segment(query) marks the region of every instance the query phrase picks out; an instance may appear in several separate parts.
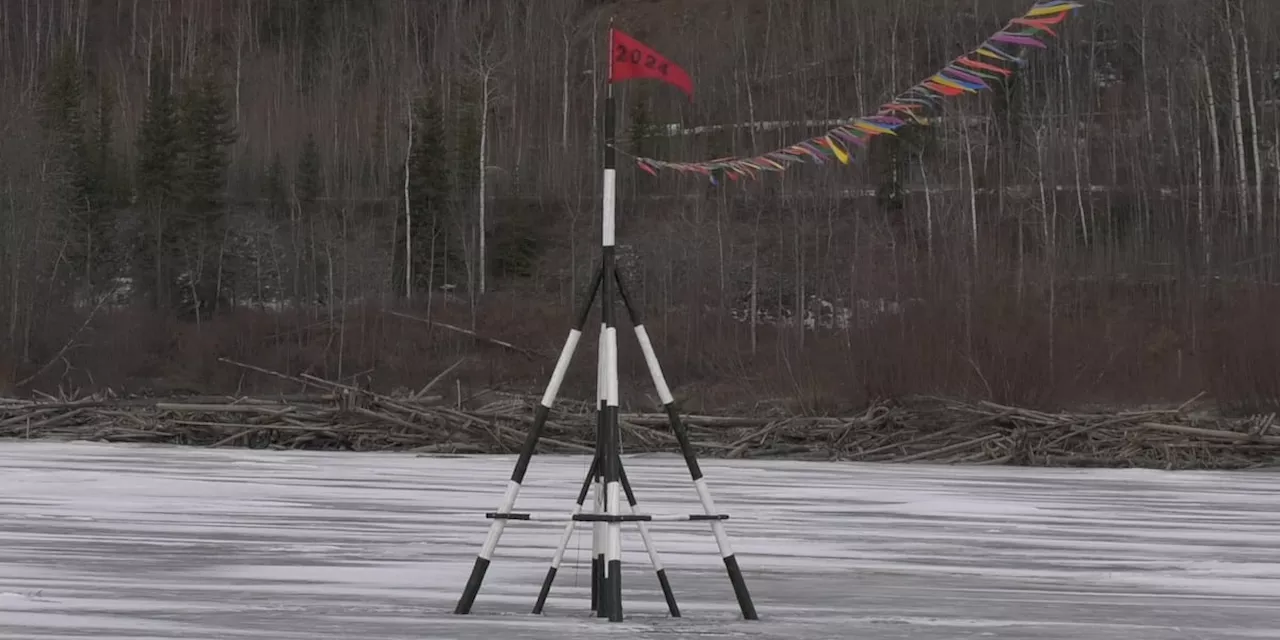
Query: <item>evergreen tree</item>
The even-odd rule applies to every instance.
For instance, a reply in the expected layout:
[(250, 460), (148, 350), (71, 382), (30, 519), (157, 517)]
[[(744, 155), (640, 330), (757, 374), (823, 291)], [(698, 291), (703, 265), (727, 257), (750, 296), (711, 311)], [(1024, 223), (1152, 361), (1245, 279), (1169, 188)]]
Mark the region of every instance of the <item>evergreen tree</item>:
[(96, 121), (91, 144), (91, 173), (92, 191), (90, 202), (95, 209), (106, 210), (115, 206), (120, 200), (120, 185), (116, 162), (111, 149), (114, 137), (113, 124), (113, 115), (116, 104), (115, 96), (109, 84), (103, 82), (99, 88), (96, 110)]
[[(463, 246), (470, 244), (473, 256), (478, 256), (478, 233), (488, 233), (489, 229), (479, 229), (478, 205), (481, 194), (479, 188), (480, 184), (481, 104), (474, 87), (466, 84), (460, 91), (461, 99), (453, 116), (452, 136), (448, 163), (452, 189), (448, 197), (449, 207), (448, 246), (457, 248), (460, 253)], [(450, 264), (457, 264), (455, 282), (465, 279), (464, 264), (459, 260)], [(486, 227), (491, 227), (492, 215), (486, 214)], [(490, 244), (490, 237), (486, 236), (486, 243)]]
[(68, 171), (84, 170), (82, 162), (86, 154), (84, 117), (84, 95), (83, 72), (78, 56), (70, 45), (64, 45), (53, 60), (47, 73), (40, 112), (40, 123), (51, 142), (55, 147), (60, 159), (69, 163)]
[(170, 214), (178, 199), (178, 168), (180, 149), (177, 107), (168, 74), (157, 61), (150, 72), (150, 86), (137, 140), (138, 160), (135, 180), (137, 200), (143, 211), (141, 222), (143, 241), (136, 244), (134, 258), (135, 287), (147, 293), (154, 308), (168, 305), (170, 298), (170, 280), (173, 270), (172, 250), (175, 243)]
[(935, 137), (933, 128), (917, 125), (908, 125), (897, 130), (897, 135), (878, 137), (872, 147), (871, 159), (873, 163), (879, 170), (881, 178), (877, 188), (877, 201), (885, 212), (898, 213), (905, 207), (906, 185), (913, 163), (919, 162), (924, 155), (934, 144)]
[(318, 200), (325, 190), (321, 170), (321, 162), (319, 148), (313, 134), (308, 134), (300, 152), (297, 169), (295, 184), (296, 193), (299, 203), (304, 207), (304, 215), (308, 214), (310, 209)]
[(627, 138), (633, 154), (649, 157), (657, 155), (655, 147), (660, 133), (660, 127), (655, 124), (647, 106), (647, 100), (638, 99), (632, 104), (627, 133)]
[(314, 87), (319, 75), (319, 66), (323, 52), (323, 44), (326, 38), (325, 17), (332, 0), (300, 0), (298, 4), (299, 20), (300, 75), (299, 81), (303, 92), (310, 92)]
[(63, 45), (53, 59), (46, 75), (40, 108), (40, 121), (56, 171), (62, 183), (60, 190), (63, 199), (58, 220), (60, 231), (67, 244), (67, 258), (75, 273), (83, 276), (86, 284), (91, 284), (91, 237), (87, 232), (92, 204), (93, 186), (90, 171), (90, 151), (86, 141), (84, 114), (85, 96), (82, 65), (74, 49), (69, 45)]
[(86, 271), (95, 281), (108, 279), (117, 275), (117, 256), (112, 251), (116, 208), (121, 204), (123, 188), (117, 162), (112, 149), (114, 135), (113, 116), (116, 103), (110, 84), (103, 82), (99, 87), (97, 98), (95, 120), (86, 160), (86, 204), (87, 208), (83, 231), (87, 244), (85, 256), (92, 268)]
[[(299, 248), (310, 274), (305, 277), (311, 291), (306, 296), (310, 301), (322, 300), (326, 287), (327, 271), (324, 254), (317, 249), (316, 228), (318, 201), (324, 190), (319, 147), (313, 134), (308, 134), (300, 152), (294, 182), (294, 193), (299, 205), (300, 223), (307, 237), (305, 245)], [(298, 283), (298, 294), (302, 295), (302, 284)]]
[(216, 247), (222, 242), (226, 215), (223, 193), (226, 185), (229, 160), (227, 147), (236, 140), (230, 111), (220, 83), (212, 67), (206, 64), (186, 85), (179, 102), (178, 119), (179, 124), (182, 216), (178, 231), (183, 243), (182, 256), (186, 264), (186, 282), (181, 290), (184, 297), (184, 308), (204, 314), (216, 310), (221, 296), (214, 274), (218, 272)]
[(481, 132), (480, 104), (473, 96), (474, 91), (462, 89), (462, 98), (454, 115), (452, 130), (454, 132), (449, 153), (450, 176), (452, 184), (452, 195), (455, 205), (470, 209), (466, 204), (473, 201), (474, 190), (479, 186), (479, 155)]
[(280, 154), (276, 152), (262, 179), (259, 190), (261, 198), (266, 201), (268, 212), (271, 218), (278, 221), (286, 216), (288, 209), (288, 201), (287, 178)]
[(543, 229), (536, 218), (537, 210), (533, 208), (525, 208), (502, 217), (495, 225), (492, 246), (493, 275), (499, 278), (526, 278), (533, 275), (535, 264), (542, 251)]
[(387, 124), (384, 110), (381, 100), (376, 114), (369, 152), (366, 157), (363, 187), (370, 190), (378, 190), (386, 186), (383, 165), (379, 160), (382, 156), (387, 140)]
[(187, 212), (206, 222), (215, 222), (221, 217), (229, 160), (227, 148), (236, 138), (229, 107), (218, 79), (211, 69), (206, 68), (188, 83), (183, 93), (179, 111), (182, 157), (182, 183), (184, 205)]
[(151, 73), (151, 83), (143, 116), (140, 124), (137, 144), (139, 156), (136, 179), (138, 201), (145, 205), (158, 207), (170, 204), (176, 199), (180, 145), (176, 101), (166, 72), (157, 64)]
[(1022, 142), (1022, 127), (1024, 118), (1025, 98), (1024, 83), (1021, 79), (1021, 74), (1017, 74), (1000, 81), (991, 81), (992, 89), (992, 106), (998, 131), (1001, 137), (1009, 146), (1010, 151), (1020, 149)]
[(877, 186), (876, 197), (877, 202), (885, 212), (898, 213), (905, 207), (905, 180), (908, 163), (906, 149), (900, 136), (883, 136), (884, 140), (878, 140), (881, 152), (878, 164), (880, 180)]
[[(421, 99), (414, 104), (413, 142), (408, 163), (410, 209), (409, 216), (411, 225), (413, 284), (417, 289), (451, 282), (459, 270), (461, 249), (456, 225), (451, 218), (452, 173), (449, 168), (450, 161), (449, 150), (446, 144), (443, 112), (433, 99)], [(405, 245), (403, 232), (398, 235), (395, 256), (396, 290), (403, 291)], [(431, 262), (433, 234), (435, 250), (435, 282), (430, 282)]]

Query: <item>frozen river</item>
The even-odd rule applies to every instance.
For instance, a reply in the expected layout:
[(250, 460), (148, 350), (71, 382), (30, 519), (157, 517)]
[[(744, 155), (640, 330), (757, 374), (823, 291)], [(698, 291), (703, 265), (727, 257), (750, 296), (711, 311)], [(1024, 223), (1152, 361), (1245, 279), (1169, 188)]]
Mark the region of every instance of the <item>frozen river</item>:
[[(722, 512), (762, 620), (742, 622), (707, 523), (653, 523), (654, 536), (685, 617), (669, 620), (635, 528), (625, 528), (624, 592), (627, 622), (610, 625), (587, 612), (590, 536), (585, 524), (570, 546), (544, 616), (528, 615), (563, 525), (555, 523), (513, 523), (507, 530), (471, 616), (451, 614), (498, 502), (513, 464), (513, 457), (419, 457), (401, 454), (271, 452), (0, 441), (0, 638), (126, 640), (227, 638), (273, 640), (488, 638), (565, 640), (620, 634), (654, 638), (919, 639), (1221, 640), (1280, 637), (1280, 474), (863, 465), (786, 462), (705, 461), (704, 469)], [(644, 513), (698, 513), (696, 495), (678, 458), (629, 456), (625, 463)], [(535, 457), (517, 511), (568, 512), (588, 463), (585, 457)]]

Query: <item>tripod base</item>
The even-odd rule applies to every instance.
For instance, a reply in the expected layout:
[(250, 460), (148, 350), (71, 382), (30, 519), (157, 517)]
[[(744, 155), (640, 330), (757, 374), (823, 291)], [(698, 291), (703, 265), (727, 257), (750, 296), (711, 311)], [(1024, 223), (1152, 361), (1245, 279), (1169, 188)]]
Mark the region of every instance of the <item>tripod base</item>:
[[(596, 274), (575, 328), (571, 329), (515, 466), (499, 510), (485, 515), (493, 522), (454, 613), (469, 614), (506, 524), (523, 521), (562, 521), (566, 523), (532, 611), (541, 614), (577, 523), (590, 522), (593, 529), (591, 609), (615, 622), (623, 620), (621, 565), (621, 525), (636, 523), (672, 618), (681, 615), (669, 580), (648, 528), (651, 522), (707, 522), (711, 527), (744, 620), (759, 619), (723, 523), (730, 517), (717, 511), (687, 432), (682, 423), (649, 338), (640, 317), (627, 295), (622, 279), (607, 257)], [(628, 313), (652, 379), (689, 472), (703, 512), (699, 514), (644, 514), (637, 511), (636, 495), (623, 469), (619, 444), (616, 368), (616, 340), (608, 306), (611, 301), (609, 285), (614, 283)], [(513, 512), (514, 505), (539, 439), (598, 293), (603, 290), (601, 346), (597, 370), (599, 383), (596, 452), (580, 488), (575, 505), (569, 514), (542, 514)], [(595, 494), (590, 512), (583, 512), (589, 489)], [(628, 513), (621, 513), (620, 491), (625, 494)]]

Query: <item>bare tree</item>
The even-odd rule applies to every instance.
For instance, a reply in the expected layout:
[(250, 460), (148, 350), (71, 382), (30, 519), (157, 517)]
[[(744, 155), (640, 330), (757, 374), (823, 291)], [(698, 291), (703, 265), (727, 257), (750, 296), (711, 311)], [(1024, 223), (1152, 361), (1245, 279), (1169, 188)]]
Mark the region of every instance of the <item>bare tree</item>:
[(485, 294), (488, 266), (488, 255), (486, 247), (486, 238), (488, 229), (486, 176), (488, 172), (487, 151), (490, 136), (489, 118), (492, 105), (499, 95), (500, 74), (509, 56), (509, 50), (499, 46), (492, 34), (482, 27), (472, 33), (472, 42), (466, 52), (466, 62), (477, 84), (480, 136), (475, 167), (478, 174), (477, 215), (478, 255), (476, 261), (477, 284), (476, 289), (479, 295)]

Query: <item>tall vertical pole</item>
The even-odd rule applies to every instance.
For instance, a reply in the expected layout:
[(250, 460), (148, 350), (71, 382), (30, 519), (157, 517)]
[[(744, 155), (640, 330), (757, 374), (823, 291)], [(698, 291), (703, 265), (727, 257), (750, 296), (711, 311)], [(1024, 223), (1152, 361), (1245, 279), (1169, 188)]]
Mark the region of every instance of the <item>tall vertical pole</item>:
[[(597, 360), (597, 399), (596, 406), (595, 463), (593, 474), (593, 515), (602, 515), (606, 509), (604, 477), (601, 464), (602, 440), (604, 431), (607, 389), (605, 372), (606, 356), (605, 348), (606, 338), (606, 325), (601, 321), (598, 339)], [(606, 608), (601, 605), (601, 595), (606, 561), (605, 557), (606, 523), (602, 520), (592, 521), (592, 563), (591, 608), (600, 618), (608, 615)]]
[[(600, 456), (605, 488), (605, 515), (613, 517), (620, 517), (620, 470), (618, 416), (619, 391), (618, 386), (617, 339), (614, 309), (616, 257), (615, 253), (616, 163), (616, 109), (612, 69), (613, 30), (611, 21), (609, 42), (610, 68), (606, 95), (604, 133), (604, 158), (602, 208), (602, 269), (604, 274), (601, 291), (602, 320), (605, 326), (604, 371), (606, 394), (602, 428), (597, 446), (603, 449)], [(611, 621), (618, 622), (623, 620), (621, 596), (621, 521), (611, 521), (607, 523), (605, 579), (601, 602)]]

